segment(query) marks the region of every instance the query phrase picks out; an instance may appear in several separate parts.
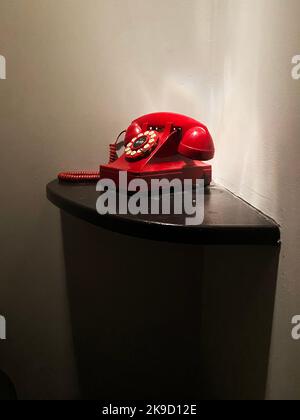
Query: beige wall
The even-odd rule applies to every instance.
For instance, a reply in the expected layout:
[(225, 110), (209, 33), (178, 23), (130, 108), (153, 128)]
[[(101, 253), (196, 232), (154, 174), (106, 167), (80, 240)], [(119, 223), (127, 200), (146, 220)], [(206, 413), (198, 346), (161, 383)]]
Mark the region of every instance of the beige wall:
[(300, 289), (297, 276), (300, 235), (297, 214), (300, 206), (298, 184), (300, 83), (291, 79), (291, 58), (300, 51), (300, 31), (298, 21), (300, 4), (298, 0), (12, 0), (0, 0), (0, 54), (7, 58), (7, 80), (0, 80), (1, 202), (1, 251), (0, 314), (7, 316), (8, 340), (0, 343), (0, 367), (6, 370), (16, 383), (22, 398), (77, 397), (78, 390), (71, 339), (58, 211), (45, 200), (45, 185), (61, 169), (94, 168), (107, 159), (107, 144), (133, 117), (156, 110), (181, 112), (202, 120), (209, 125), (215, 138), (217, 153), (214, 164), (216, 180), (228, 187), (280, 222), (283, 227), (283, 248), (276, 309), (268, 397), (299, 397), (300, 381), (299, 343), (290, 339), (290, 317), (300, 311)]
[(282, 247), (273, 333), (273, 340), (270, 363), (268, 398), (300, 398), (300, 342), (291, 340), (291, 320), (293, 316), (300, 313), (300, 285), (299, 280), (300, 262), (300, 231), (299, 216), (300, 206), (299, 167), (300, 149), (300, 81), (292, 80), (292, 57), (300, 53), (300, 0), (257, 0), (251, 1), (231, 0), (216, 2), (213, 17), (213, 34), (212, 85), (210, 122), (217, 144), (217, 156), (215, 160), (215, 179), (273, 218), (282, 225)]

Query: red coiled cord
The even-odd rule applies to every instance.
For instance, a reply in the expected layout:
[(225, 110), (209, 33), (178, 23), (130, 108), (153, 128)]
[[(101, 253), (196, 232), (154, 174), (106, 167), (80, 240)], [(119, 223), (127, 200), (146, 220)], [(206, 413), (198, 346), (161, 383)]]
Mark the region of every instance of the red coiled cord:
[(76, 171), (74, 172), (63, 172), (58, 175), (58, 179), (63, 182), (68, 182), (72, 183), (79, 182), (98, 182), (100, 179), (100, 173), (98, 172), (84, 171)]
[(118, 159), (117, 150), (117, 143), (113, 143), (115, 144), (110, 144), (109, 147), (109, 163), (113, 163), (114, 161)]
[[(81, 183), (85, 182), (87, 183), (98, 182), (100, 179), (100, 172), (86, 171), (75, 171), (73, 172), (63, 172), (58, 175), (58, 179), (62, 182), (77, 183)], [(109, 144), (109, 163), (111, 163), (118, 159), (117, 151), (118, 145), (118, 141), (121, 135), (127, 131), (125, 130), (119, 134), (114, 144)]]

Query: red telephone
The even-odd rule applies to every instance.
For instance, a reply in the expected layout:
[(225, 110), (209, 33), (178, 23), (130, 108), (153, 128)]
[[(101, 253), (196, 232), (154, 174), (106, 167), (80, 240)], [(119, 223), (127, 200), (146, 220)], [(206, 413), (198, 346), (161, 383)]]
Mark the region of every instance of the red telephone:
[(149, 185), (152, 178), (160, 179), (164, 178), (171, 179), (175, 178), (184, 179), (204, 179), (205, 186), (211, 183), (211, 166), (201, 161), (213, 159), (214, 153), (214, 144), (208, 129), (201, 123), (189, 117), (173, 113), (164, 112), (148, 114), (134, 120), (126, 130), (124, 142), (125, 149), (121, 156), (117, 157), (117, 145), (120, 135), (114, 144), (110, 144), (110, 163), (100, 166), (100, 172), (85, 172), (63, 173), (58, 176), (61, 181), (95, 181), (105, 178), (113, 179), (118, 186), (119, 171), (126, 171), (128, 182), (133, 179), (140, 178), (146, 180)]

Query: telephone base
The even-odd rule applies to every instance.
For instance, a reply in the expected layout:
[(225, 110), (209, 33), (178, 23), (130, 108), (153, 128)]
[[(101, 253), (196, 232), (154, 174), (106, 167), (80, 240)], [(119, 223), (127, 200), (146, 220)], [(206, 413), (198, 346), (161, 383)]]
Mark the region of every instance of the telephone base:
[[(135, 179), (141, 179), (147, 182), (148, 189), (151, 189), (151, 182), (153, 179), (158, 180), (166, 179), (170, 181), (178, 178), (182, 182), (185, 180), (192, 180), (193, 185), (196, 185), (197, 180), (204, 179), (204, 185), (207, 186), (211, 183), (212, 175), (211, 165), (205, 163), (200, 161), (193, 161), (193, 165), (185, 166), (181, 163), (178, 162), (178, 167), (173, 163), (169, 169), (159, 170), (156, 165), (149, 165), (148, 169), (142, 172), (122, 169), (117, 167), (113, 164), (103, 165), (100, 166), (100, 179), (111, 179), (115, 184), (117, 188), (123, 189), (127, 189), (129, 182)], [(126, 173), (125, 181), (121, 176), (121, 172)]]

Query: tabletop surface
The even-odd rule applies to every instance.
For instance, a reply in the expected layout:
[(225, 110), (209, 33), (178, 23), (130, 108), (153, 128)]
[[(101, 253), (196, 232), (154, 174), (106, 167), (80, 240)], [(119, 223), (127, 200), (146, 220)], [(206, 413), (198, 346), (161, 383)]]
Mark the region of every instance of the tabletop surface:
[(186, 225), (187, 214), (131, 215), (101, 215), (97, 213), (96, 203), (101, 193), (96, 191), (96, 184), (65, 184), (55, 180), (47, 184), (47, 197), (56, 206), (70, 214), (98, 226), (120, 233), (148, 239), (172, 242), (207, 244), (216, 245), (221, 244), (244, 245), (279, 245), (280, 239), (280, 233), (278, 225), (251, 206), (225, 189), (219, 186), (211, 185), (205, 189), (204, 204), (204, 220), (202, 224), (196, 225)]

